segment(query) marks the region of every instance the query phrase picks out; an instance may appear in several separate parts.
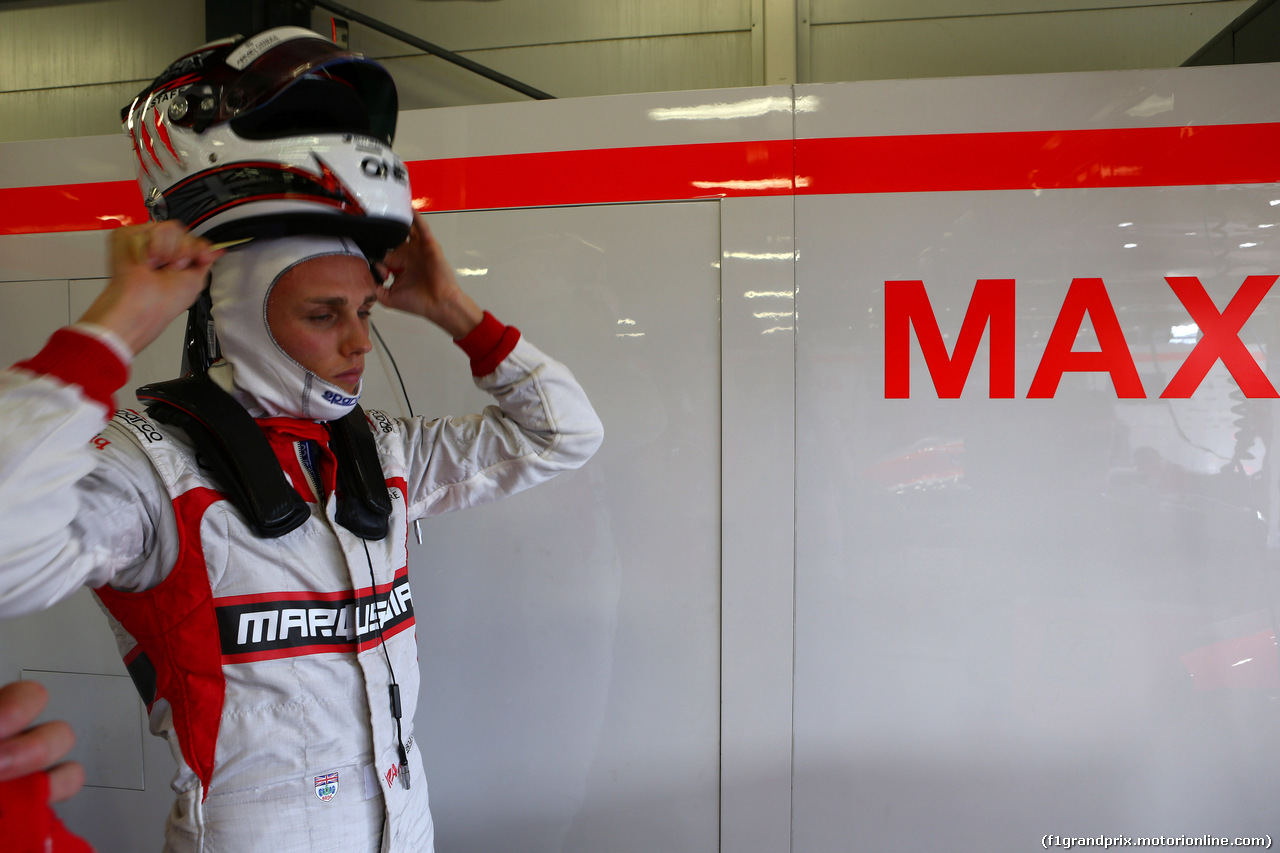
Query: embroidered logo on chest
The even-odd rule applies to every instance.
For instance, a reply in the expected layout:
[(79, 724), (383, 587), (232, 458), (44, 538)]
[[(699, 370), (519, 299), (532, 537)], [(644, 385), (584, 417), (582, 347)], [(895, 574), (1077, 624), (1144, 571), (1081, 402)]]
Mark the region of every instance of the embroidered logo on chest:
[(315, 791), (318, 798), (322, 801), (327, 802), (332, 800), (337, 794), (339, 782), (339, 776), (337, 772), (319, 776), (314, 778)]

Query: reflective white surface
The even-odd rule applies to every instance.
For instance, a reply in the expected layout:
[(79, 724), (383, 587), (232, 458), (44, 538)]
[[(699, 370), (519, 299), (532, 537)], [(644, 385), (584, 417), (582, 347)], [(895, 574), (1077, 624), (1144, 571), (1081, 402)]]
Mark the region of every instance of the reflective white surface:
[(721, 851), (788, 850), (790, 833), (794, 600), (793, 491), (778, 486), (795, 481), (794, 393), (794, 201), (789, 197), (769, 199), (727, 199), (722, 202), (721, 266), (724, 430), (722, 515), (721, 828)]
[(1175, 127), (1187, 124), (1242, 124), (1275, 121), (1280, 104), (1274, 63), (1199, 68), (932, 79), (892, 80), (863, 84), (833, 84), (796, 87), (796, 94), (811, 105), (796, 126), (797, 138), (1077, 129), (1082, 128)]
[[(906, 838), (919, 849), (1018, 850), (1039, 846), (1042, 836), (1256, 835), (1277, 830), (1273, 792), (1280, 788), (1280, 674), (1275, 651), (1277, 472), (1270, 460), (1276, 410), (1272, 399), (1245, 400), (1220, 363), (1188, 400), (1158, 398), (1197, 336), (1165, 276), (1197, 276), (1221, 311), (1248, 275), (1280, 273), (1273, 186), (821, 196), (797, 198), (797, 509), (794, 845), (796, 851), (897, 848)], [(978, 279), (1016, 279), (1015, 398), (988, 399), (989, 338), (983, 342), (961, 399), (939, 400), (913, 332), (910, 399), (885, 399), (885, 282), (922, 279), (950, 352)], [(1025, 398), (1068, 289), (1075, 278), (1103, 279), (1148, 399), (1119, 400), (1107, 373), (1067, 373), (1052, 400)], [(1105, 113), (1114, 95), (1066, 77), (1053, 80), (1064, 116)], [(1263, 366), (1277, 341), (1273, 292), (1246, 322), (1240, 338)], [(974, 81), (948, 81), (943, 116), (959, 116), (990, 93)], [(1083, 352), (1099, 347), (1088, 322), (1072, 349)], [(1235, 99), (1219, 97), (1224, 118), (1240, 113)], [(1212, 123), (1211, 107), (1201, 99), (1199, 121)], [(1176, 78), (1165, 80), (1172, 99), (1182, 100)], [(1021, 123), (1017, 101), (1004, 106)]]
[(423, 158), (481, 157), (501, 154), (758, 140), (785, 139), (791, 135), (791, 86), (762, 87), (571, 99), (412, 111), (400, 114), (396, 149), (405, 161)]

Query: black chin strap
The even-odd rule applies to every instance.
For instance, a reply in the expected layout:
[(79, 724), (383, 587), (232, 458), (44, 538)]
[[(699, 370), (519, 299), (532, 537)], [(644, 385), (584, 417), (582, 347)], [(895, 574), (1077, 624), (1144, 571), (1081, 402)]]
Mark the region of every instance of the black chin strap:
[(181, 374), (205, 374), (208, 368), (221, 356), (212, 318), (210, 288), (207, 282), (204, 290), (188, 310), (181, 369)]
[[(277, 539), (302, 525), (311, 515), (305, 502), (289, 482), (262, 431), (242, 406), (201, 371), (178, 379), (147, 385), (137, 390), (137, 396), (153, 419), (183, 429), (233, 505), (242, 513), (259, 536)], [(377, 453), (375, 442), (362, 409), (357, 405), (345, 417), (329, 423), (330, 447), (337, 460), (339, 498), (337, 522), (364, 540), (381, 540), (388, 534), (391, 502)], [(193, 307), (189, 330), (198, 325)]]
[(337, 420), (329, 422), (330, 440), (329, 446), (337, 461), (337, 484), (339, 495), (336, 517), (339, 524), (364, 540), (382, 540), (388, 533), (392, 505), (378, 455), (374, 438), (363, 410), (357, 404), (350, 413)]

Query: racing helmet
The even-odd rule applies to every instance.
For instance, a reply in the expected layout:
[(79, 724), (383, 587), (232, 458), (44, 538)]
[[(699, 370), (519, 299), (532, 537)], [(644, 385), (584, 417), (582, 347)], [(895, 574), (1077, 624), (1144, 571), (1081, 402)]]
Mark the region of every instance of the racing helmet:
[(405, 240), (414, 217), (406, 168), (391, 148), (397, 116), (397, 94), (391, 75), (379, 64), (302, 27), (280, 27), (246, 38), (238, 36), (206, 44), (176, 61), (120, 112), (124, 131), (132, 140), (144, 201), (153, 220), (179, 220), (194, 233), (216, 242), (252, 237), (324, 234), (351, 237), (373, 259)]

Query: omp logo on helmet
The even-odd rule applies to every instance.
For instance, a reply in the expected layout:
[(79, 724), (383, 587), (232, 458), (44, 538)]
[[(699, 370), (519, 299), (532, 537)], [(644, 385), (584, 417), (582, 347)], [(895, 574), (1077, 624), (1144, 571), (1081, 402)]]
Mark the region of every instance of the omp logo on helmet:
[(321, 395), (327, 401), (342, 406), (351, 405), (357, 402), (358, 398), (353, 396), (345, 396), (329, 389)]
[(339, 651), (353, 651), (374, 645), (382, 638), (387, 638), (414, 624), (413, 606), (407, 573), (372, 591), (368, 590), (327, 593), (271, 593), (218, 598), (214, 601), (222, 654), (229, 662), (243, 662)]

